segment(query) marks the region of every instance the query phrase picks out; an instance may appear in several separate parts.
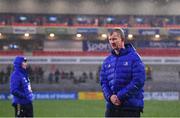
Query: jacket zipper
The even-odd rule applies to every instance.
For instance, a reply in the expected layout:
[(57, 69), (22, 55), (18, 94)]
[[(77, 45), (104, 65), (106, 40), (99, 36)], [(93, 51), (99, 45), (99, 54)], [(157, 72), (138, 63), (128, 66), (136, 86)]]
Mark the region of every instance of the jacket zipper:
[[(116, 75), (117, 64), (119, 56), (117, 56), (116, 59), (115, 66), (114, 75), (114, 79), (116, 79), (117, 73)], [(115, 91), (114, 94), (116, 94)]]

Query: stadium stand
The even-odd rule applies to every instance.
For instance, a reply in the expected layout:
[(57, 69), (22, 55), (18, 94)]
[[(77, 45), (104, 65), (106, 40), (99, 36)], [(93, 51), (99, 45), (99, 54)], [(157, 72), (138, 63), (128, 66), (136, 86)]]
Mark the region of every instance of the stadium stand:
[[(110, 53), (106, 52), (97, 52), (93, 51), (95, 52), (91, 51), (87, 52), (81, 51), (33, 51), (33, 56), (106, 56)], [(171, 57), (176, 56), (180, 56), (180, 50), (178, 49), (157, 49), (151, 48), (148, 48), (144, 49), (137, 49), (138, 53), (142, 56), (159, 56), (163, 57), (167, 56)]]
[(173, 15), (124, 15), (91, 15), (83, 14), (79, 15), (73, 14), (74, 15), (54, 14), (37, 14), (11, 13), (7, 13), (5, 14), (1, 13), (0, 16), (0, 22), (1, 26), (50, 26), (62, 26), (67, 27), (65, 26), (84, 27), (95, 27), (99, 26), (110, 27), (136, 27), (140, 28), (147, 27), (174, 27), (179, 26), (179, 16)]
[[(144, 14), (143, 10), (139, 10), (141, 14), (136, 11), (132, 13), (127, 10), (123, 13), (117, 14), (105, 13), (101, 14), (95, 10), (98, 13), (84, 13), (83, 11), (80, 13), (74, 13), (70, 12), (64, 13), (60, 10), (56, 13), (45, 13), (41, 11), (36, 13), (26, 12), (16, 12), (8, 10), (4, 13), (0, 12), (0, 67), (1, 78), (0, 83), (0, 91), (8, 91), (8, 79), (4, 79), (10, 74), (7, 74), (7, 68), (10, 62), (5, 63), (4, 60), (11, 57), (12, 58), (17, 55), (25, 55), (34, 58), (40, 58), (46, 60), (50, 58), (59, 58), (63, 57), (74, 58), (78, 57), (87, 59), (92, 57), (99, 58), (105, 57), (110, 52), (106, 38), (100, 36), (106, 33), (113, 28), (120, 27), (124, 29), (128, 42), (132, 43), (139, 53), (145, 60), (149, 59), (146, 63), (150, 69), (148, 77), (152, 78), (147, 80), (145, 86), (145, 91), (180, 91), (178, 84), (180, 83), (180, 70), (179, 66), (180, 48), (180, 42), (179, 38), (180, 30), (180, 16), (176, 14), (166, 14), (154, 13)], [(92, 64), (88, 63), (84, 64), (71, 63), (65, 64), (60, 63), (56, 64), (44, 64), (40, 63), (32, 64), (29, 69), (34, 90), (39, 91), (100, 91), (100, 87), (98, 81), (99, 68), (100, 63)], [(170, 64), (166, 64), (165, 59), (174, 59)], [(156, 62), (156, 58), (160, 58), (163, 63)], [(77, 34), (81, 34), (81, 37), (76, 37)], [(106, 5), (109, 1), (101, 3)], [(127, 36), (131, 34), (131, 39)], [(140, 1), (144, 3), (148, 1)], [(157, 35), (157, 38), (153, 38)], [(103, 11), (102, 9), (98, 11)]]
[(20, 55), (24, 55), (23, 51), (22, 50), (18, 50), (8, 51), (1, 51), (0, 49), (0, 56), (13, 56)]

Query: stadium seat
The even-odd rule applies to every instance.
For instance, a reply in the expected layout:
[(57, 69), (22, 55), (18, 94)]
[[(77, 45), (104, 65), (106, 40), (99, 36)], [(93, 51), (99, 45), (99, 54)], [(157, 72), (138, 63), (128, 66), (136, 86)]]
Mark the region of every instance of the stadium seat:
[(25, 52), (16, 50), (14, 51), (0, 51), (0, 56), (13, 56), (20, 55), (24, 55), (24, 53)]
[[(107, 56), (108, 54), (108, 52), (101, 52), (93, 51), (87, 52), (83, 51), (85, 52), (81, 51), (33, 51), (33, 56)], [(155, 48), (144, 48), (142, 49), (137, 49), (138, 53), (142, 56), (164, 56), (162, 57), (167, 56), (180, 56), (180, 49), (170, 49), (164, 48), (166, 49), (162, 48), (161, 49)]]

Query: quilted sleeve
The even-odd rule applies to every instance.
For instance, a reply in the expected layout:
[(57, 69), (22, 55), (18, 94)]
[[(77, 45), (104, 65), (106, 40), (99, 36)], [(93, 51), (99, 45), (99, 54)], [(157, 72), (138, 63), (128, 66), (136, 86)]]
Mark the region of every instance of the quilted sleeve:
[(112, 94), (112, 90), (111, 92), (109, 85), (109, 82), (107, 78), (107, 76), (105, 72), (105, 66), (104, 68), (105, 64), (103, 64), (100, 72), (100, 82), (102, 89), (103, 94), (106, 100), (106, 101), (110, 102), (110, 98)]

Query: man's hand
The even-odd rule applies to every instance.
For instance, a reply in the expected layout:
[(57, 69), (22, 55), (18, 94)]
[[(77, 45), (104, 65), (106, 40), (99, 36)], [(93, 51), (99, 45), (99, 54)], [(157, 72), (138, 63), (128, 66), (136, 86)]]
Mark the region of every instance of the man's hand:
[(113, 94), (110, 98), (111, 102), (115, 105), (117, 106), (121, 105), (121, 103), (117, 96)]

